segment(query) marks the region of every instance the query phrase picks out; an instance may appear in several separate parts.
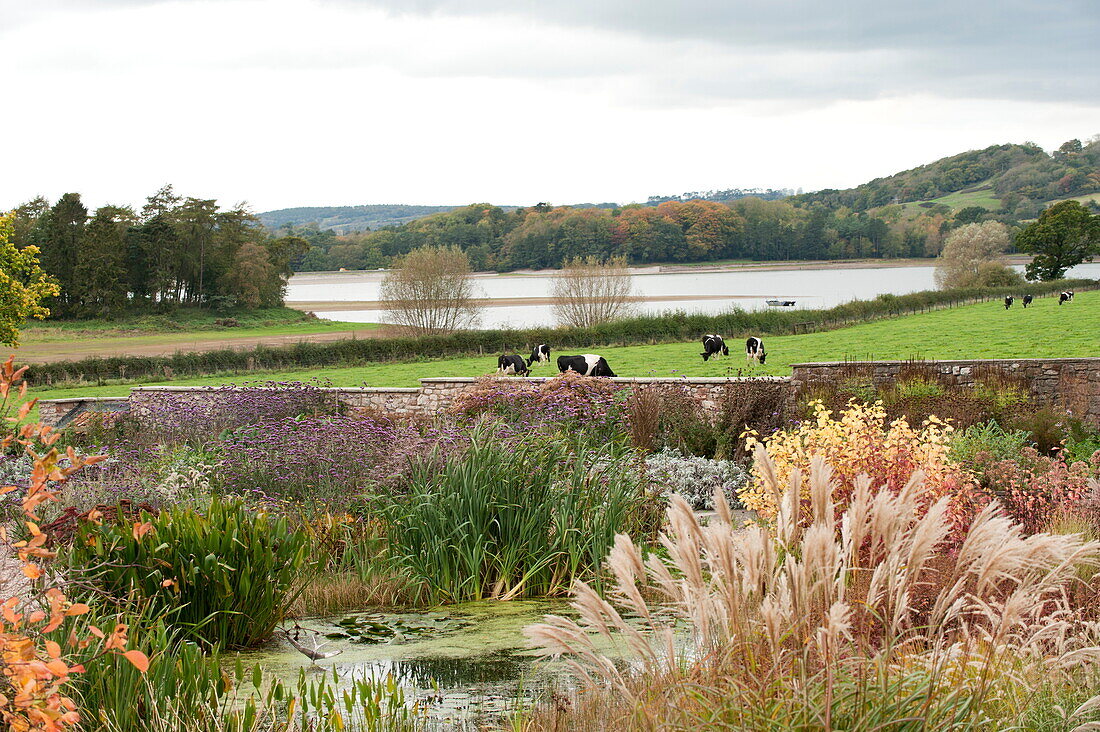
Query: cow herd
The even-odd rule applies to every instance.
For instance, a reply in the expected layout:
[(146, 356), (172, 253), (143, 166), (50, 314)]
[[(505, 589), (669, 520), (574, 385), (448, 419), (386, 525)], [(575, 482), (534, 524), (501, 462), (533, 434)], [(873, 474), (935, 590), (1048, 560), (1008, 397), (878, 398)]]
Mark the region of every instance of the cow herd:
[[(597, 354), (584, 354), (580, 355), (562, 355), (557, 358), (557, 365), (560, 373), (571, 371), (583, 376), (595, 376), (612, 377), (616, 376), (605, 359)], [(535, 363), (544, 364), (550, 362), (550, 347), (545, 344), (539, 344), (533, 349), (530, 357), (526, 359), (516, 354), (499, 356), (497, 374), (504, 375), (529, 376)], [(704, 361), (723, 355), (728, 357), (729, 349), (721, 335), (709, 334), (702, 337), (703, 351), (701, 355)], [(749, 361), (765, 364), (767, 355), (761, 338), (751, 337), (746, 340), (746, 356)]]
[[(1074, 291), (1064, 291), (1059, 294), (1059, 305), (1062, 305), (1073, 300), (1074, 295)], [(1022, 299), (1022, 305), (1025, 309), (1033, 303), (1034, 296), (1030, 294), (1025, 294)], [(1006, 296), (1004, 299), (1004, 306), (1006, 310), (1012, 307), (1015, 301), (1015, 296)]]
[[(594, 376), (615, 377), (616, 375), (602, 356), (595, 354), (585, 354), (572, 356), (563, 355), (558, 357), (557, 364), (560, 372), (572, 371), (584, 376)], [(531, 367), (537, 363), (542, 364), (548, 363), (550, 359), (550, 348), (545, 344), (540, 344), (533, 349), (530, 358), (526, 359), (519, 355), (502, 355), (498, 357), (498, 366), (497, 373), (501, 375), (512, 375), (529, 376)]]
[[(616, 376), (605, 359), (597, 354), (584, 354), (580, 355), (562, 355), (557, 358), (557, 365), (560, 373), (571, 371), (584, 376), (597, 376), (612, 377)], [(547, 364), (550, 360), (550, 347), (545, 344), (539, 344), (533, 349), (530, 357), (526, 359), (519, 355), (501, 355), (498, 359), (498, 374), (525, 376), (530, 375), (531, 367), (537, 364)], [(703, 361), (729, 355), (729, 349), (722, 336), (715, 334), (707, 334), (702, 337), (703, 350), (701, 354)], [(750, 336), (746, 341), (746, 359), (761, 364), (765, 364), (767, 355), (762, 339)], [(1064, 291), (1059, 294), (1059, 305), (1072, 301), (1074, 297), (1074, 291)], [(1033, 304), (1034, 296), (1026, 293), (1021, 299), (1024, 309)], [(1014, 296), (1006, 296), (1003, 302), (1006, 310), (1012, 307), (1016, 299)]]

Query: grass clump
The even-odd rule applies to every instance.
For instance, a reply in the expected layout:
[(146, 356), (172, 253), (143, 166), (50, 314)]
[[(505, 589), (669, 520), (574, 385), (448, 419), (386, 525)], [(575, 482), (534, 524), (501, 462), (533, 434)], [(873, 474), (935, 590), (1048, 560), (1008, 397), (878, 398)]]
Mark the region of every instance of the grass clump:
[(81, 526), (66, 553), (69, 565), (101, 591), (121, 604), (149, 605), (185, 634), (213, 646), (249, 648), (267, 639), (286, 615), (310, 568), (312, 543), (305, 532), (291, 528), (288, 519), (250, 510), (239, 500), (212, 498), (200, 511), (191, 507), (171, 507), (154, 516), (143, 512), (138, 522), (119, 521), (99, 526), (88, 520)]
[(630, 465), (633, 456), (614, 445), (596, 447), (560, 436), (531, 435), (503, 442), (483, 428), (475, 430), (462, 459), (446, 462), (431, 458), (411, 468), (409, 493), (389, 507), (390, 545), (396, 564), (428, 587), (433, 599), (459, 602), (487, 598), (510, 598), (565, 593), (574, 577), (594, 577), (616, 534), (652, 535), (656, 517), (648, 507), (655, 503), (637, 466)]

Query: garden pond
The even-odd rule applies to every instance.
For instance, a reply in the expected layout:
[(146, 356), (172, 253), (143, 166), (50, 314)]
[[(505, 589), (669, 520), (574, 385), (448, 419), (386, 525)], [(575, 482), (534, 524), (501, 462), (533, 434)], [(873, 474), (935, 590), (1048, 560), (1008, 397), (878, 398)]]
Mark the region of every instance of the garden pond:
[[(321, 642), (320, 652), (339, 654), (316, 662), (310, 673), (334, 674), (341, 684), (368, 677), (383, 678), (390, 676), (402, 686), (408, 702), (418, 702), (426, 711), (432, 729), (480, 729), (482, 724), (499, 722), (506, 714), (551, 689), (569, 690), (577, 684), (565, 662), (539, 658), (528, 648), (523, 627), (541, 621), (546, 613), (575, 616), (565, 600), (487, 601), (405, 611), (367, 611), (329, 618), (297, 620), (299, 644), (309, 648)], [(279, 631), (271, 641), (255, 651), (223, 657), (231, 662), (258, 663), (269, 673), (289, 683), (295, 679), (300, 669), (312, 667), (310, 661)], [(626, 659), (626, 649), (603, 648), (608, 657)], [(292, 634), (296, 631), (293, 620), (283, 626)]]

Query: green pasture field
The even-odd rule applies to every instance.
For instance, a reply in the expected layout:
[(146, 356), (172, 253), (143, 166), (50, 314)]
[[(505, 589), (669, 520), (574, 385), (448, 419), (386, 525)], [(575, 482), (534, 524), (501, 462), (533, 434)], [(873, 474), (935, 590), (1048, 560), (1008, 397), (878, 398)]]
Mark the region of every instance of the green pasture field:
[(980, 206), (992, 211), (1000, 210), (1002, 204), (991, 188), (980, 188), (976, 190), (959, 191), (934, 199), (928, 202), (947, 205), (955, 209), (959, 209), (971, 206)]
[[(792, 362), (880, 359), (932, 359), (1100, 356), (1100, 291), (1079, 293), (1073, 302), (1059, 307), (1057, 297), (1041, 297), (1025, 311), (1019, 301), (1007, 312), (1000, 303), (984, 303), (872, 322), (830, 331), (798, 335), (766, 337), (768, 357), (766, 366), (745, 363), (743, 335), (728, 335), (731, 357), (702, 362), (700, 342), (606, 348), (598, 349), (619, 376), (674, 376), (789, 375)], [(496, 355), (482, 357), (376, 364), (347, 368), (332, 368), (148, 382), (152, 384), (209, 385), (265, 380), (290, 381), (327, 380), (337, 386), (370, 386), (415, 387), (419, 378), (487, 375), (496, 369)], [(87, 396), (126, 396), (132, 384), (114, 384), (32, 389), (32, 396), (47, 399)], [(535, 366), (534, 375), (556, 374), (555, 366)]]

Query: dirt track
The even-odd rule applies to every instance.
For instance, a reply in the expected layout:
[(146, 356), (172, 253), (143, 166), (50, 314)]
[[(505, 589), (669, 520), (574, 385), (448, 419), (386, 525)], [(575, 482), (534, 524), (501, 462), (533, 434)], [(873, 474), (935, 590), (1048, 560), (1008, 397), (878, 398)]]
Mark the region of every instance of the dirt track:
[(164, 336), (156, 336), (156, 342), (151, 342), (148, 336), (119, 337), (38, 343), (30, 342), (15, 350), (17, 361), (21, 363), (49, 363), (58, 361), (75, 360), (96, 356), (130, 355), (135, 356), (156, 356), (171, 355), (177, 352), (198, 352), (229, 348), (238, 349), (252, 348), (258, 345), (286, 345), (302, 341), (325, 342), (350, 338), (364, 339), (386, 337), (394, 334), (390, 327), (359, 330), (333, 331), (309, 334), (267, 335), (232, 337), (198, 337), (194, 334), (187, 334), (177, 340), (164, 340)]

